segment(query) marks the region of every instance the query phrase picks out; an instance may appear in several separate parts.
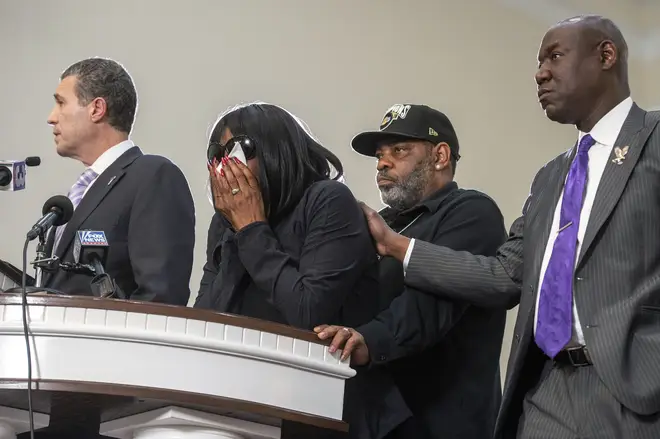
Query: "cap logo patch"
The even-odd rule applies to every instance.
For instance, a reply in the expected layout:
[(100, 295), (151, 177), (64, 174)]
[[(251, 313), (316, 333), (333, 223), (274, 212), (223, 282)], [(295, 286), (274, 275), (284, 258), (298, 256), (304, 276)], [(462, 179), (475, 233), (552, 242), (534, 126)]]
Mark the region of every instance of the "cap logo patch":
[(400, 119), (398, 118), (405, 119), (406, 116), (411, 107), (410, 105), (396, 104), (389, 108), (384, 117), (382, 121), (380, 126), (380, 130), (384, 130), (395, 120)]
[(438, 136), (437, 130), (436, 132), (433, 128), (429, 127), (429, 135), (434, 136), (438, 137), (436, 136)]

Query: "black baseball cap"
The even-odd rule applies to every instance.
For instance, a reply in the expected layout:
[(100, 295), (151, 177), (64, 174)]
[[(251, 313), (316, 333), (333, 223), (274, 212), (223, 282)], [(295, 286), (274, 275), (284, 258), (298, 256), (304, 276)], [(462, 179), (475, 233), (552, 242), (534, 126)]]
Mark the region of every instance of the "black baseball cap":
[(407, 104), (396, 104), (388, 109), (382, 120), (378, 131), (363, 132), (355, 136), (351, 142), (353, 150), (363, 155), (374, 157), (379, 143), (383, 141), (392, 141), (413, 139), (429, 141), (434, 144), (445, 142), (449, 145), (451, 153), (455, 160), (460, 159), (458, 139), (452, 124), (446, 115), (439, 111), (425, 105)]

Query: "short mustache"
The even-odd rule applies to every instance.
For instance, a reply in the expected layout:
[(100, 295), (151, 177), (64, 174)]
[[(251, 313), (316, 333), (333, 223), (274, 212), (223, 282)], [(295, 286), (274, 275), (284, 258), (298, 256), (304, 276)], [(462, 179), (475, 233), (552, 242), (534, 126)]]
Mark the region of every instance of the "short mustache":
[(377, 180), (386, 180), (394, 182), (398, 181), (397, 180), (391, 177), (390, 177), (383, 173), (378, 173), (377, 176)]

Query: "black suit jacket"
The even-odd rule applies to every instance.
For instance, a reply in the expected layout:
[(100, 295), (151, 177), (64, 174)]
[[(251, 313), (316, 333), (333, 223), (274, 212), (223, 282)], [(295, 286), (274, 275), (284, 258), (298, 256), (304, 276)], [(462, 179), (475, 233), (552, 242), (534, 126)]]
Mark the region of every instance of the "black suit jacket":
[[(660, 112), (647, 112), (633, 105), (614, 147), (630, 146), (622, 164), (616, 164), (612, 153), (600, 182), (575, 270), (573, 291), (583, 330), (586, 345), (590, 351), (596, 373), (618, 401), (634, 413), (644, 415), (660, 412), (660, 215), (660, 131), (658, 127)], [(521, 217), (512, 224), (508, 241), (500, 248), (496, 257), (480, 257), (417, 241), (408, 268), (406, 282), (432, 293), (461, 298), (484, 306), (520, 304), (508, 366), (503, 400), (496, 428), (496, 438), (515, 438), (524, 395), (538, 380), (542, 365), (547, 359), (536, 346), (533, 337), (534, 312), (542, 258), (550, 231), (554, 211), (576, 147), (549, 162), (536, 176)]]
[[(109, 243), (109, 251), (105, 270), (113, 277), (120, 288), (131, 299), (186, 306), (190, 293), (189, 284), (193, 258), (195, 217), (193, 199), (186, 179), (178, 167), (164, 157), (142, 154), (138, 147), (133, 147), (123, 154), (98, 177), (85, 195), (63, 233), (56, 254), (62, 261), (73, 262), (73, 246), (75, 231), (84, 229), (104, 231)], [(72, 295), (93, 295), (90, 286), (91, 277), (59, 270), (45, 277), (44, 286)], [(49, 245), (51, 249), (55, 233), (50, 233)]]

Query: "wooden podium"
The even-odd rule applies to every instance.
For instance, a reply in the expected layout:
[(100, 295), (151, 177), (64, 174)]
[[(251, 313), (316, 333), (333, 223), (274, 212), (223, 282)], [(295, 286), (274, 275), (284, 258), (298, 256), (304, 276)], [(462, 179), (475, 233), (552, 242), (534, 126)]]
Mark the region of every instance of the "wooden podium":
[[(339, 352), (330, 355), (326, 346), (312, 333), (265, 321), (189, 308), (148, 303), (69, 296), (31, 295), (28, 299), (29, 333), (32, 361), (32, 403), (37, 437), (68, 437), (75, 430), (80, 437), (106, 437), (126, 439), (215, 439), (280, 438), (283, 428), (304, 431), (299, 437), (323, 437), (311, 431), (347, 431), (348, 427), (342, 420), (344, 382), (355, 374), (347, 361), (339, 361)], [(28, 377), (26, 342), (24, 336), (20, 295), (0, 294), (0, 439), (22, 438), (29, 429), (27, 389)]]

